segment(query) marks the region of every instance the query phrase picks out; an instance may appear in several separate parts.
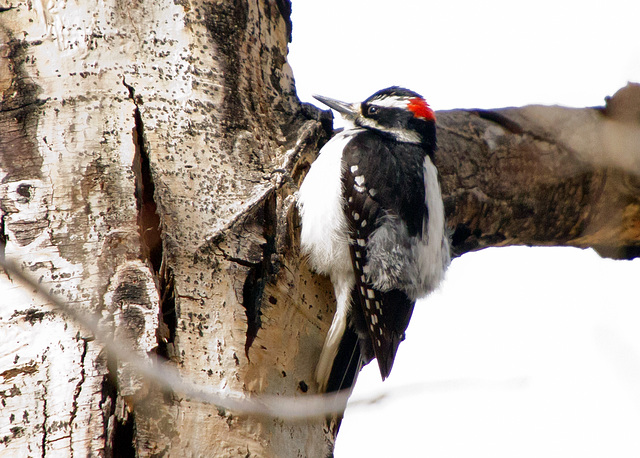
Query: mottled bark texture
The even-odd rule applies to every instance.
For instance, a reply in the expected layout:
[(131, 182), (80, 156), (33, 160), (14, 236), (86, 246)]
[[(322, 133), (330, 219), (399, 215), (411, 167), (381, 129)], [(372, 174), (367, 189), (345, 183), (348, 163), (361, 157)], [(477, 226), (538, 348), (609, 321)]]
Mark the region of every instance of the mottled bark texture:
[(441, 176), (449, 225), (454, 231), (452, 235), (453, 248), (456, 255), (491, 246), (524, 245), (592, 247), (604, 256), (622, 259), (631, 259), (640, 255), (640, 84), (630, 84), (608, 99), (604, 107), (579, 109), (537, 106), (491, 110), (462, 110), (438, 113), (439, 141), (438, 163)]
[[(288, 0), (145, 2), (54, 2), (0, 2), (0, 236), (5, 254), (74, 307), (99, 316), (104, 329), (150, 364), (170, 364), (187, 380), (234, 392), (304, 397), (316, 390), (312, 375), (334, 308), (328, 280), (310, 273), (299, 253), (295, 192), (320, 146), (330, 137), (330, 117), (298, 102), (286, 56), (291, 30)], [(297, 422), (241, 416), (161, 390), (106, 353), (92, 336), (47, 308), (45, 301), (3, 275), (0, 280), (0, 454), (11, 456), (52, 455), (59, 456), (326, 456), (336, 434), (321, 420)], [(573, 110), (548, 107), (438, 113), (440, 146), (438, 158), (457, 254), (489, 246), (516, 244), (594, 246), (609, 256), (634, 257), (640, 245), (638, 87), (628, 86), (602, 109)]]
[[(1, 234), (6, 255), (18, 260), (27, 271), (78, 308), (101, 317), (104, 329), (151, 363), (173, 365), (189, 380), (233, 392), (300, 395), (313, 390), (312, 373), (332, 306), (326, 279), (314, 277), (302, 267), (295, 237), (294, 190), (299, 179), (330, 131), (330, 118), (298, 103), (286, 54), (291, 32), (288, 1), (184, 2), (3, 2), (0, 6), (0, 169)], [(332, 440), (321, 419), (306, 424), (247, 418), (159, 391), (128, 366), (102, 352), (99, 342), (47, 308), (44, 301), (2, 275), (3, 302), (0, 311), (0, 453), (15, 456), (46, 455), (107, 455), (273, 456), (325, 454)]]

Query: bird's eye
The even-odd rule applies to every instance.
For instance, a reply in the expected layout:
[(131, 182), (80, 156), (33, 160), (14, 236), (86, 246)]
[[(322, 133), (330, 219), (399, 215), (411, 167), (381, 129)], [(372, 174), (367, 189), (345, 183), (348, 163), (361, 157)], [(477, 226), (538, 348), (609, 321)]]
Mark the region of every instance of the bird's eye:
[(368, 115), (374, 115), (378, 113), (379, 112), (379, 108), (376, 106), (372, 105), (368, 107), (367, 112)]

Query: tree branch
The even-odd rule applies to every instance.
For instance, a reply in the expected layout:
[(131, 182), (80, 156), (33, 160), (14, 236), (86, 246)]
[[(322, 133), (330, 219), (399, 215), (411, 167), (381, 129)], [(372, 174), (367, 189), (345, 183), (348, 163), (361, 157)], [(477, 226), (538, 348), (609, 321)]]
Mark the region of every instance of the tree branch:
[(640, 107), (640, 85), (630, 84), (607, 100), (607, 107), (580, 109), (534, 106), (493, 110), (458, 110), (438, 113), (439, 135), (438, 163), (455, 255), (492, 246), (523, 245), (593, 247), (603, 256), (621, 259), (631, 259), (640, 255)]

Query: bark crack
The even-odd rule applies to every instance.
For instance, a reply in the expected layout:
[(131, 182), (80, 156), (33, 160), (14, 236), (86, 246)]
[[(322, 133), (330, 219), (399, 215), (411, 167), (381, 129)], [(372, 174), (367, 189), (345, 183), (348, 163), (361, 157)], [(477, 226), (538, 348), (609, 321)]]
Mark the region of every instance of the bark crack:
[(72, 444), (73, 442), (74, 422), (77, 415), (78, 407), (78, 399), (82, 390), (86, 377), (85, 365), (88, 348), (88, 341), (86, 338), (82, 338), (83, 344), (82, 353), (80, 361), (80, 379), (76, 385), (73, 397), (72, 408), (70, 415), (69, 426), (69, 434), (71, 446), (70, 449), (70, 454), (71, 458), (73, 458), (73, 448)]
[(49, 381), (48, 379), (43, 385), (43, 393), (42, 397), (43, 403), (43, 414), (42, 431), (43, 429), (41, 445), (42, 448), (41, 457), (45, 458), (46, 454), (46, 446), (48, 438), (48, 434), (47, 425), (48, 421), (47, 406), (47, 401), (48, 397), (47, 388)]
[(158, 213), (158, 205), (155, 200), (155, 185), (148, 151), (145, 141), (144, 124), (140, 108), (143, 104), (142, 96), (136, 95), (135, 88), (123, 79), (123, 85), (128, 89), (129, 99), (135, 104), (134, 114), (135, 126), (133, 130), (133, 136), (135, 151), (133, 166), (136, 184), (136, 198), (138, 213), (138, 222), (143, 258), (149, 262), (158, 280), (158, 286), (160, 294), (160, 315), (159, 326), (156, 333), (158, 343), (157, 354), (171, 360), (174, 355), (173, 345), (177, 323), (177, 318), (175, 306), (175, 293), (172, 269), (166, 265), (163, 251), (161, 218)]
[(262, 254), (260, 262), (253, 265), (247, 275), (243, 288), (243, 297), (242, 304), (246, 311), (247, 321), (247, 328), (245, 346), (245, 354), (249, 360), (249, 351), (253, 343), (262, 324), (261, 318), (262, 314), (263, 295), (266, 284), (272, 279), (276, 269), (272, 258), (277, 254), (275, 241), (276, 235), (277, 214), (276, 213), (276, 195), (275, 192), (265, 199), (263, 206), (263, 234), (266, 242), (262, 245)]
[(136, 456), (134, 441), (134, 415), (123, 408), (124, 400), (118, 396), (117, 367), (117, 362), (112, 358), (107, 356), (106, 366), (108, 370), (102, 384), (102, 398), (100, 406), (103, 412), (103, 419), (105, 443), (104, 454), (106, 458), (132, 457)]
[[(6, 215), (3, 211), (0, 217), (0, 260), (4, 261), (5, 257), (6, 243), (8, 239), (8, 236), (6, 232), (6, 224), (5, 219)], [(5, 273), (10, 280), (9, 272), (5, 270)]]
[[(247, 326), (245, 346), (245, 355), (249, 358), (248, 353), (262, 324), (261, 318), (262, 314), (263, 295), (266, 284), (270, 281), (277, 272), (278, 266), (276, 259), (277, 254), (276, 243), (277, 216), (275, 188), (271, 188), (262, 200), (259, 206), (251, 207), (251, 212), (244, 214), (242, 219), (236, 220), (230, 231), (233, 236), (228, 240), (223, 235), (219, 234), (210, 240), (209, 245), (216, 255), (245, 268), (246, 275), (241, 287), (234, 288), (238, 302), (245, 308), (247, 320)], [(254, 236), (247, 236), (250, 232)]]
[(260, 262), (253, 262), (239, 257), (235, 257), (227, 253), (225, 249), (220, 246), (220, 243), (216, 243), (215, 246), (219, 251), (221, 256), (226, 260), (235, 263), (244, 267), (253, 268), (257, 266)]
[(166, 261), (162, 266), (160, 274), (160, 289), (161, 293), (160, 300), (160, 315), (159, 326), (156, 335), (158, 343), (157, 354), (169, 360), (174, 360), (177, 356), (175, 350), (174, 344), (177, 325), (177, 313), (176, 308), (174, 275), (172, 269), (166, 266)]
[(157, 275), (160, 270), (163, 256), (162, 247), (161, 221), (157, 212), (158, 207), (154, 197), (155, 193), (155, 187), (148, 152), (145, 142), (144, 125), (140, 109), (143, 99), (135, 94), (135, 88), (123, 79), (123, 83), (129, 93), (129, 97), (135, 105), (134, 114), (135, 125), (133, 131), (133, 138), (135, 149), (133, 168), (135, 176), (136, 197), (138, 212), (138, 222), (144, 259), (148, 261)]
[[(166, 265), (163, 250), (161, 220), (158, 211), (159, 207), (155, 200), (155, 186), (149, 153), (145, 139), (145, 130), (141, 110), (143, 103), (142, 97), (136, 94), (135, 88), (123, 78), (122, 83), (128, 89), (129, 99), (134, 103), (134, 126), (132, 134), (135, 151), (132, 167), (135, 178), (135, 193), (138, 215), (137, 222), (140, 236), (141, 258), (149, 264), (157, 281), (160, 299), (158, 328), (156, 330), (156, 338), (158, 345), (155, 350), (156, 355), (171, 360), (175, 354), (173, 346), (177, 324), (175, 305), (175, 293), (172, 269)], [(119, 414), (121, 409), (117, 409), (110, 417), (114, 423), (111, 441), (106, 455), (117, 456), (136, 456), (136, 419), (132, 411)], [(111, 376), (111, 396), (114, 403), (124, 402), (118, 393), (117, 369), (113, 366), (110, 370)]]

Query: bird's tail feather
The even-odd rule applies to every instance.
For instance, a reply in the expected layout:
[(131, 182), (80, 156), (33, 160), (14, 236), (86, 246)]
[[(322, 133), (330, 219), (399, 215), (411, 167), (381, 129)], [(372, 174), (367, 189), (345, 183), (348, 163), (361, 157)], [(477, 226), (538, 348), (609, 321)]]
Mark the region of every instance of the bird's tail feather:
[(336, 355), (326, 387), (326, 392), (333, 392), (353, 388), (364, 361), (362, 357), (359, 340), (357, 335), (350, 326), (347, 326)]

